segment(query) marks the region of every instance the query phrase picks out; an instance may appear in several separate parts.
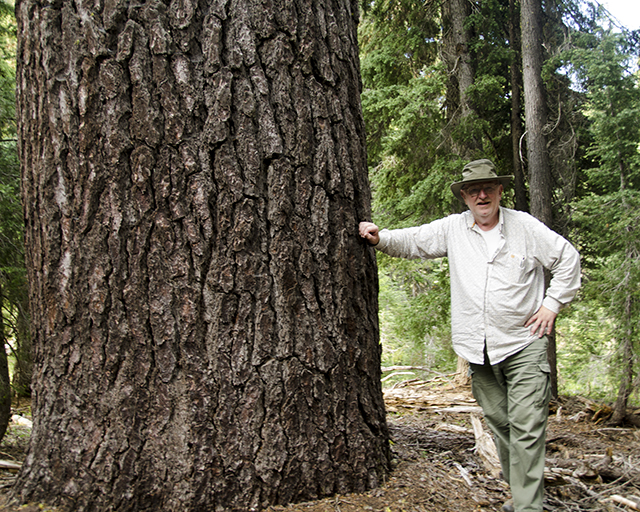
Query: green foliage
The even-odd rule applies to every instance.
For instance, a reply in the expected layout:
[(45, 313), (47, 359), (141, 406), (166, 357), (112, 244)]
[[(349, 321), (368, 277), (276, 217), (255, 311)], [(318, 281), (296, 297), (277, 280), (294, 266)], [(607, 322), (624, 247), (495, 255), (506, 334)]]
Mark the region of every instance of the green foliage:
[(0, 140), (4, 141), (8, 138), (15, 139), (15, 61), (16, 35), (17, 27), (15, 21), (13, 10), (13, 6), (3, 0), (0, 0)]
[[(584, 332), (578, 339), (582, 346), (592, 347), (585, 352), (605, 363), (608, 374), (597, 373), (601, 378), (597, 392), (612, 395), (611, 382), (620, 383), (623, 375), (637, 374), (640, 368), (638, 357), (638, 320), (640, 316), (640, 137), (640, 90), (638, 86), (638, 77), (631, 72), (631, 54), (626, 35), (600, 29), (576, 38), (574, 48), (566, 55), (585, 94), (584, 114), (589, 120), (590, 143), (585, 153), (588, 164), (583, 171), (585, 177), (580, 197), (574, 204), (575, 212), (576, 238), (580, 244), (585, 274), (583, 285), (584, 300), (593, 315), (597, 313), (601, 319), (592, 332), (600, 341), (600, 345), (589, 343), (592, 337)], [(576, 316), (584, 314), (584, 309), (576, 308)]]
[(406, 365), (436, 367), (442, 370), (456, 370), (456, 357), (451, 346), (449, 272), (447, 260), (433, 261), (406, 261), (394, 262), (387, 256), (379, 254), (378, 259), (381, 272), (380, 283), (380, 306), (381, 334), (383, 349), (383, 365)]
[(376, 88), (405, 83), (422, 72), (424, 64), (435, 62), (437, 55), (437, 38), (440, 29), (437, 18), (438, 13), (433, 4), (425, 4), (419, 0), (386, 0), (371, 4), (370, 8), (365, 9), (365, 15), (359, 27), (359, 38), (361, 50), (366, 62), (361, 71), (363, 80), (371, 87)]
[(579, 394), (586, 395), (599, 400), (610, 400), (616, 393), (617, 382), (615, 372), (611, 370), (613, 362), (611, 356), (616, 350), (613, 334), (613, 323), (606, 310), (598, 301), (583, 298), (572, 305), (570, 310), (564, 312), (558, 317), (556, 325), (557, 358), (558, 364), (558, 386), (562, 394), (574, 395)]
[(364, 89), (361, 97), (367, 130), (370, 173), (376, 197), (374, 208), (383, 218), (385, 225), (412, 221), (429, 214), (429, 205), (440, 204), (429, 198), (441, 197), (440, 179), (434, 176), (437, 172), (438, 145), (442, 142), (441, 130), (444, 123), (443, 101), (445, 93), (446, 73), (437, 57), (437, 39), (439, 32), (436, 15), (431, 4), (401, 0), (389, 0), (375, 5), (366, 14), (359, 28), (359, 37), (361, 44), (361, 66)]
[(16, 142), (15, 113), (15, 71), (12, 58), (10, 35), (15, 36), (15, 32), (12, 28), (10, 14), (13, 12), (8, 10), (8, 4), (0, 0), (0, 58), (0, 104), (0, 217), (3, 221), (0, 225), (0, 268), (22, 267), (21, 261), (22, 247), (22, 222), (20, 202), (20, 181)]
[(0, 103), (0, 220), (0, 276), (2, 289), (6, 288), (8, 283), (12, 283), (16, 274), (20, 274), (24, 267), (22, 241), (22, 212), (20, 204), (20, 180), (16, 138), (15, 119), (15, 72), (11, 50), (14, 46), (10, 37), (15, 37), (15, 22), (8, 4), (0, 1)]
[[(640, 315), (640, 194), (638, 190), (622, 190), (616, 193), (601, 196), (590, 195), (577, 202), (576, 222), (581, 235), (586, 277), (583, 284), (583, 293), (592, 315), (597, 311), (602, 320), (595, 324), (592, 331), (576, 338), (576, 342), (583, 342), (593, 336), (600, 338), (600, 345), (592, 345), (598, 349), (596, 353), (608, 372), (606, 377), (599, 373), (603, 387), (597, 391), (610, 397), (614, 396), (613, 383), (620, 383), (621, 375), (632, 367), (632, 372), (637, 375), (640, 365), (638, 361), (638, 322)], [(632, 361), (625, 354), (625, 345), (629, 345)]]
[[(0, 243), (0, 286), (1, 338), (10, 342), (10, 346), (16, 356), (15, 366), (26, 383), (29, 379), (31, 354), (29, 340), (27, 304), (28, 300), (26, 275), (23, 244), (23, 222), (20, 195), (20, 173), (17, 149), (15, 114), (15, 60), (16, 26), (12, 5), (0, 0)], [(19, 394), (29, 394), (29, 389), (18, 389)], [(28, 388), (28, 383), (22, 386)]]
[(436, 52), (442, 41), (440, 14), (437, 3), (412, 0), (387, 0), (367, 5), (359, 30), (363, 85), (362, 103), (367, 130), (370, 175), (374, 193), (374, 210), (377, 221), (390, 228), (423, 223), (459, 210), (463, 207), (449, 191), (449, 184), (458, 179), (464, 163), (453, 148), (473, 147), (477, 157), (491, 157), (500, 168), (508, 166), (511, 159), (509, 66), (513, 56), (508, 44), (508, 0), (494, 0), (481, 3), (467, 20), (468, 29), (475, 35), (470, 45), (470, 52), (477, 70), (476, 82), (466, 91), (475, 113), (452, 125), (447, 117), (445, 101), (447, 93), (448, 71)]
[(0, 3), (0, 60), (15, 60), (15, 54), (17, 35), (17, 24), (15, 23), (14, 6), (12, 2), (1, 0)]
[[(510, 149), (509, 126), (509, 99), (508, 66), (511, 56), (504, 33), (507, 0), (495, 0), (475, 11), (468, 21), (470, 30), (479, 34), (472, 44), (472, 56), (482, 62), (477, 80), (467, 92), (476, 112), (453, 126), (447, 116), (445, 101), (449, 79), (447, 69), (438, 54), (438, 45), (442, 44), (440, 11), (437, 3), (408, 0), (386, 0), (367, 5), (359, 30), (363, 86), (362, 103), (367, 130), (370, 177), (374, 194), (374, 221), (381, 226), (393, 228), (419, 225), (460, 210), (464, 207), (450, 192), (450, 184), (458, 179), (465, 162), (451, 149), (482, 141), (476, 155), (508, 162)], [(448, 265), (446, 260), (416, 263), (380, 257), (383, 348), (389, 364), (399, 364), (397, 357), (405, 358), (403, 362), (421, 366), (432, 363), (439, 368), (450, 368), (455, 361), (450, 342)]]

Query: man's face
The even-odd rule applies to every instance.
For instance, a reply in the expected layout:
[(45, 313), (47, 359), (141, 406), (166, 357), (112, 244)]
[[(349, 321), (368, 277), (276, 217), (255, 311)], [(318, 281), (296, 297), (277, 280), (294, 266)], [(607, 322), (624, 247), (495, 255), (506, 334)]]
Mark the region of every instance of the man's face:
[(484, 182), (479, 182), (468, 185), (461, 190), (461, 196), (469, 208), (478, 224), (487, 224), (493, 220), (497, 221), (499, 208), (503, 189), (503, 186), (496, 181), (488, 181)]

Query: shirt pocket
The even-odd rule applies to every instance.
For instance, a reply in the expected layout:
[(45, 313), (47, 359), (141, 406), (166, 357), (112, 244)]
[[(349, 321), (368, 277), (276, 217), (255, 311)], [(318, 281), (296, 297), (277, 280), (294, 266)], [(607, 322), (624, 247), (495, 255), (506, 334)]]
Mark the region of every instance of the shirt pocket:
[(509, 252), (502, 261), (502, 265), (500, 265), (500, 273), (505, 281), (509, 283), (521, 283), (526, 281), (526, 277), (530, 270), (526, 256), (522, 254), (513, 252)]

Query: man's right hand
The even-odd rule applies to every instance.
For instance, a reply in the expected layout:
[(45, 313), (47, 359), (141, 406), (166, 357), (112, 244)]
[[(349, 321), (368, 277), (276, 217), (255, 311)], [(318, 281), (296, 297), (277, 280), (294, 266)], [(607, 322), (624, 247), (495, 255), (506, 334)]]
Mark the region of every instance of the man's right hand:
[(379, 232), (379, 228), (374, 224), (370, 222), (360, 222), (359, 226), (359, 230), (360, 236), (368, 241), (372, 245), (376, 245), (380, 242)]

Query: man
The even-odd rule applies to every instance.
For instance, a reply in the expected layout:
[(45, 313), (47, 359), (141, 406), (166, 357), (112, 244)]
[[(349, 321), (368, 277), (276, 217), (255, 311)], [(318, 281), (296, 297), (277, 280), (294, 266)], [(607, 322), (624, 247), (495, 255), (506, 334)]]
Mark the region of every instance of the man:
[[(453, 347), (458, 355), (469, 361), (474, 396), (483, 409), (485, 419), (494, 435), (504, 477), (511, 487), (513, 505), (505, 503), (504, 511), (539, 512), (543, 510), (543, 495), (546, 429), (550, 396), (550, 371), (547, 359), (547, 334), (551, 333), (558, 311), (573, 299), (580, 285), (580, 265), (578, 253), (570, 243), (529, 214), (501, 207), (500, 203), (504, 186), (510, 183), (512, 176), (497, 176), (492, 161), (485, 159), (471, 162), (464, 167), (462, 180), (451, 185), (451, 191), (468, 205), (469, 211), (444, 218), (422, 226), (391, 231), (378, 229), (374, 223), (360, 222), (359, 234), (379, 250), (396, 257), (429, 259), (447, 256), (450, 261), (452, 337)], [(551, 272), (552, 279), (545, 294), (544, 268)]]

